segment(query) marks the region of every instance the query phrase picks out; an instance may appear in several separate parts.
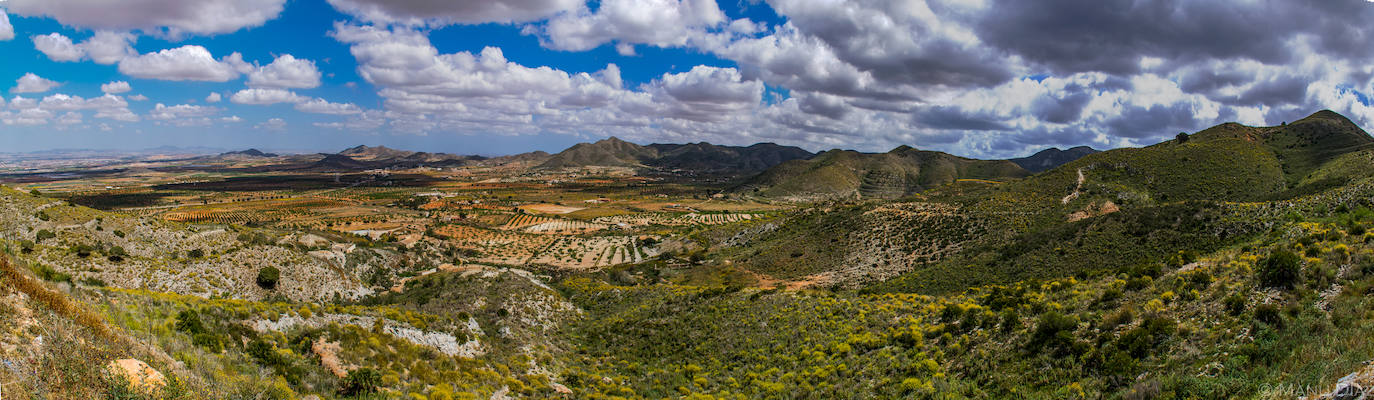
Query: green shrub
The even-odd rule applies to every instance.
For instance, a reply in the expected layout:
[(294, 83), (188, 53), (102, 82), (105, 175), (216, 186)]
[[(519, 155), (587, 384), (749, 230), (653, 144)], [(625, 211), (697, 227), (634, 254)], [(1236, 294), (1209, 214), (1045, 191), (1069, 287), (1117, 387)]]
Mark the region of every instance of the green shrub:
[(272, 290), (276, 288), (280, 277), (280, 270), (270, 265), (259, 270), (256, 280), (257, 285), (264, 289)]
[(1262, 304), (1255, 307), (1254, 312), (1254, 316), (1255, 320), (1271, 325), (1277, 326), (1281, 326), (1283, 321), (1282, 317), (1282, 313), (1279, 306), (1272, 304)]
[(1235, 316), (1240, 314), (1245, 310), (1246, 302), (1246, 298), (1242, 295), (1238, 293), (1234, 293), (1223, 299), (1223, 304), (1230, 315)]
[(1256, 271), (1260, 284), (1265, 287), (1286, 288), (1292, 288), (1298, 279), (1301, 267), (1301, 258), (1293, 252), (1285, 250), (1278, 250), (1257, 264)]
[(1001, 311), (1000, 326), (1003, 332), (1010, 332), (1020, 326), (1020, 317), (1015, 309), (1009, 308)]
[(381, 385), (381, 374), (373, 368), (359, 368), (348, 373), (341, 383), (341, 394), (348, 396), (376, 393)]
[(201, 249), (194, 249), (187, 252), (187, 257), (193, 259), (198, 259), (204, 257), (204, 251)]
[(71, 276), (67, 274), (59, 272), (46, 265), (37, 265), (34, 270), (37, 276), (44, 280), (55, 282), (71, 282)]
[(50, 239), (56, 238), (56, 234), (51, 231), (44, 229), (37, 232), (35, 242), (41, 242), (45, 240)]
[(1028, 348), (1037, 352), (1048, 348), (1062, 352), (1070, 349), (1075, 341), (1073, 333), (1079, 322), (1076, 316), (1066, 316), (1054, 311), (1048, 311), (1040, 316), (1028, 344)]
[(199, 313), (194, 310), (188, 309), (180, 312), (176, 318), (175, 329), (192, 335), (207, 332), (199, 316)]

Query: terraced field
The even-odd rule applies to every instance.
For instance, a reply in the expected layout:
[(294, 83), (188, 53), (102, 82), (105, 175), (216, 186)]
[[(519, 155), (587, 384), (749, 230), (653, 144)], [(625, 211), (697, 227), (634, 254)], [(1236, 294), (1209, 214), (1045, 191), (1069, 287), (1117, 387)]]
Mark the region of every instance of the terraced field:
[(637, 214), (623, 215), (594, 218), (594, 222), (605, 224), (633, 227), (655, 225), (675, 227), (710, 225), (717, 225), (748, 221), (756, 218), (758, 214), (740, 213), (689, 213), (685, 214), (663, 213), (639, 213)]

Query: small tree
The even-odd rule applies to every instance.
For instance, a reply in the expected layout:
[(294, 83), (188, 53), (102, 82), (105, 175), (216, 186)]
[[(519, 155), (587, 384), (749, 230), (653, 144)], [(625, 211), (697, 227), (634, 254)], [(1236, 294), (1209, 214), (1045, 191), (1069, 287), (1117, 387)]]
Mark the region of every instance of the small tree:
[(1255, 270), (1261, 285), (1265, 287), (1286, 288), (1292, 288), (1298, 279), (1301, 267), (1301, 258), (1296, 254), (1287, 250), (1278, 250), (1265, 259), (1259, 262)]
[(278, 268), (272, 266), (268, 266), (259, 270), (256, 280), (257, 285), (265, 289), (272, 290), (277, 286), (280, 276), (280, 272)]
[(348, 373), (341, 383), (341, 394), (348, 396), (354, 396), (364, 394), (376, 393), (381, 383), (381, 374), (377, 371), (371, 368), (359, 368)]
[(1177, 142), (1178, 144), (1182, 144), (1186, 143), (1189, 139), (1190, 138), (1188, 134), (1184, 132), (1180, 132), (1176, 137)]

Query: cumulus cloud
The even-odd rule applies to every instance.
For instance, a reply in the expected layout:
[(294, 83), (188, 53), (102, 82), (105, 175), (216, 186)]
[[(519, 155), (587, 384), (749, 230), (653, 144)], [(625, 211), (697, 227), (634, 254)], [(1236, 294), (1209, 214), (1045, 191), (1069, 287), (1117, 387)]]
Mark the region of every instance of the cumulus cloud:
[(350, 103), (332, 103), (326, 100), (317, 98), (308, 101), (297, 103), (295, 109), (302, 112), (322, 114), (339, 115), (349, 115), (362, 113), (362, 110), (357, 106)]
[(258, 26), (279, 16), (286, 0), (181, 0), (172, 2), (157, 0), (131, 0), (114, 2), (102, 0), (10, 0), (6, 2), (9, 12), (24, 16), (43, 16), (53, 18), (65, 25), (87, 28), (119, 31), (140, 30), (155, 33), (163, 33), (174, 37), (186, 34), (216, 34), (233, 32), (244, 28)]
[(119, 94), (131, 91), (131, 85), (125, 81), (113, 81), (102, 85), (101, 86), (101, 91), (108, 94)]
[(110, 119), (128, 122), (135, 122), (139, 120), (138, 116), (128, 109), (128, 102), (119, 96), (108, 94), (88, 99), (76, 96), (60, 93), (45, 96), (41, 101), (18, 97), (11, 102), (11, 108), (26, 110), (30, 109), (41, 110), (49, 114), (60, 112), (94, 110), (96, 118)]
[(4, 9), (0, 9), (0, 41), (6, 41), (11, 40), (15, 37), (13, 27), (9, 20), (7, 13)]
[(270, 64), (255, 69), (249, 73), (247, 84), (252, 87), (277, 88), (289, 88), (306, 89), (320, 86), (321, 74), (312, 60), (298, 59), (289, 54), (278, 57)]
[(237, 104), (258, 105), (268, 105), (280, 103), (299, 103), (308, 100), (308, 98), (300, 96), (288, 90), (280, 89), (273, 89), (251, 88), (238, 91), (230, 97), (230, 101)]
[(134, 101), (147, 101), (148, 99), (147, 97), (141, 94), (134, 94), (136, 95), (129, 96), (128, 99)]
[(57, 33), (52, 33), (47, 35), (36, 35), (31, 38), (34, 44), (35, 48), (54, 61), (65, 62), (79, 61), (84, 55), (84, 51), (77, 48), (70, 38)]
[(277, 132), (284, 132), (288, 124), (282, 118), (272, 118), (264, 122), (255, 125), (254, 128), (258, 130)]
[(677, 118), (701, 121), (709, 121), (716, 120), (732, 113), (743, 111), (756, 107), (762, 99), (763, 86), (762, 82), (744, 80), (739, 72), (732, 68), (720, 68), (705, 66), (697, 66), (687, 72), (665, 75), (651, 84), (649, 90), (657, 103), (670, 105), (667, 115)]
[(205, 47), (195, 45), (188, 45), (177, 48), (167, 49), (127, 58), (119, 62), (118, 68), (121, 73), (137, 78), (176, 81), (199, 81), (224, 82), (237, 78), (240, 74), (249, 71), (252, 67), (244, 62), (240, 53), (233, 53), (217, 61)]
[(39, 93), (46, 92), (60, 85), (60, 83), (43, 78), (31, 72), (24, 75), (16, 81), (16, 86), (10, 89), (10, 93)]
[(159, 102), (148, 114), (148, 118), (156, 120), (174, 120), (200, 117), (204, 117), (216, 114), (221, 110), (215, 107), (190, 105), (186, 104), (167, 106)]
[(583, 0), (496, 0), (474, 1), (418, 0), (327, 0), (330, 4), (339, 10), (369, 22), (408, 25), (426, 25), (439, 26), (451, 24), (509, 23), (524, 22), (540, 20), (558, 13), (577, 9), (583, 6)]
[(211, 103), (216, 103), (222, 101), (222, 97), (219, 93), (215, 92), (210, 93), (205, 99), (206, 102)]
[(100, 64), (110, 65), (136, 54), (131, 44), (137, 39), (133, 34), (104, 31), (98, 31), (91, 37), (79, 44), (75, 44), (71, 39), (58, 33), (51, 33), (47, 35), (39, 35), (31, 37), (36, 49), (43, 53), (53, 61), (66, 62), (73, 62), (88, 59)]
[(634, 54), (633, 44), (647, 44), (662, 47), (685, 46), (690, 36), (698, 35), (706, 29), (726, 23), (726, 18), (714, 0), (607, 0), (601, 2), (595, 12), (580, 6), (578, 11), (563, 14), (550, 20), (542, 30), (533, 26), (525, 28), (526, 33), (541, 33), (550, 47), (561, 50), (581, 51), (590, 49), (612, 41), (619, 41), (618, 50), (621, 54)]

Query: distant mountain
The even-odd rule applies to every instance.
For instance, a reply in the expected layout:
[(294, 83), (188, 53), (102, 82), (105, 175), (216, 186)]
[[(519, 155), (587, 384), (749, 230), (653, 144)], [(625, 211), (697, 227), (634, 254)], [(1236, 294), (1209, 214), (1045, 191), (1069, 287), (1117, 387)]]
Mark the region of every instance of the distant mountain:
[(628, 167), (641, 166), (644, 162), (657, 158), (659, 153), (655, 149), (624, 141), (615, 137), (611, 137), (592, 143), (580, 143), (554, 155), (538, 167), (543, 168), (553, 168), (595, 166), (613, 166)]
[(547, 161), (553, 156), (548, 153), (541, 150), (532, 152), (503, 156), (489, 158), (480, 162), (479, 165), (490, 166), (510, 165), (529, 166), (535, 166), (543, 163)]
[(247, 150), (227, 152), (220, 154), (220, 156), (238, 156), (259, 157), (266, 158), (277, 157), (277, 154), (263, 152), (257, 149), (247, 149)]
[(898, 198), (965, 178), (998, 180), (1023, 177), (1031, 174), (1014, 163), (1004, 160), (974, 160), (934, 151), (921, 151), (905, 145), (884, 153), (863, 153), (847, 150), (830, 150), (809, 159), (784, 162), (758, 175), (735, 189), (741, 192), (753, 192), (763, 196), (801, 200), (815, 200), (841, 198)]
[(473, 155), (459, 155), (444, 153), (417, 152), (393, 149), (383, 146), (371, 147), (363, 145), (347, 149), (337, 154), (366, 164), (372, 168), (409, 168), (425, 166), (440, 167), (448, 167), (463, 166), (475, 162), (485, 160), (485, 157)]
[(1036, 173), (1046, 171), (1076, 160), (1090, 154), (1097, 153), (1101, 151), (1085, 146), (1079, 146), (1064, 150), (1053, 148), (1046, 149), (1027, 157), (1009, 159), (1014, 163), (1031, 172)]
[(734, 175), (745, 175), (757, 173), (780, 163), (792, 160), (810, 158), (813, 154), (800, 148), (769, 143), (761, 143), (745, 147), (716, 145), (704, 142), (684, 144), (654, 144), (642, 146), (613, 137), (593, 143), (580, 143), (550, 157), (548, 161), (541, 164), (538, 168), (552, 168), (594, 166), (643, 167), (670, 170), (685, 170), (703, 173)]
[(731, 172), (741, 174), (755, 174), (787, 161), (810, 158), (815, 154), (800, 148), (769, 143), (759, 143), (747, 147), (721, 146), (702, 142), (689, 144), (653, 144), (646, 146), (659, 152), (659, 157), (649, 161), (648, 165), (663, 169), (676, 169), (705, 172)]
[(374, 168), (371, 164), (363, 162), (341, 154), (330, 154), (310, 165), (310, 169), (329, 171), (349, 171), (369, 169)]
[(337, 154), (344, 155), (356, 160), (368, 161), (405, 158), (415, 153), (411, 151), (396, 150), (382, 146), (373, 147), (362, 145), (346, 149)]

